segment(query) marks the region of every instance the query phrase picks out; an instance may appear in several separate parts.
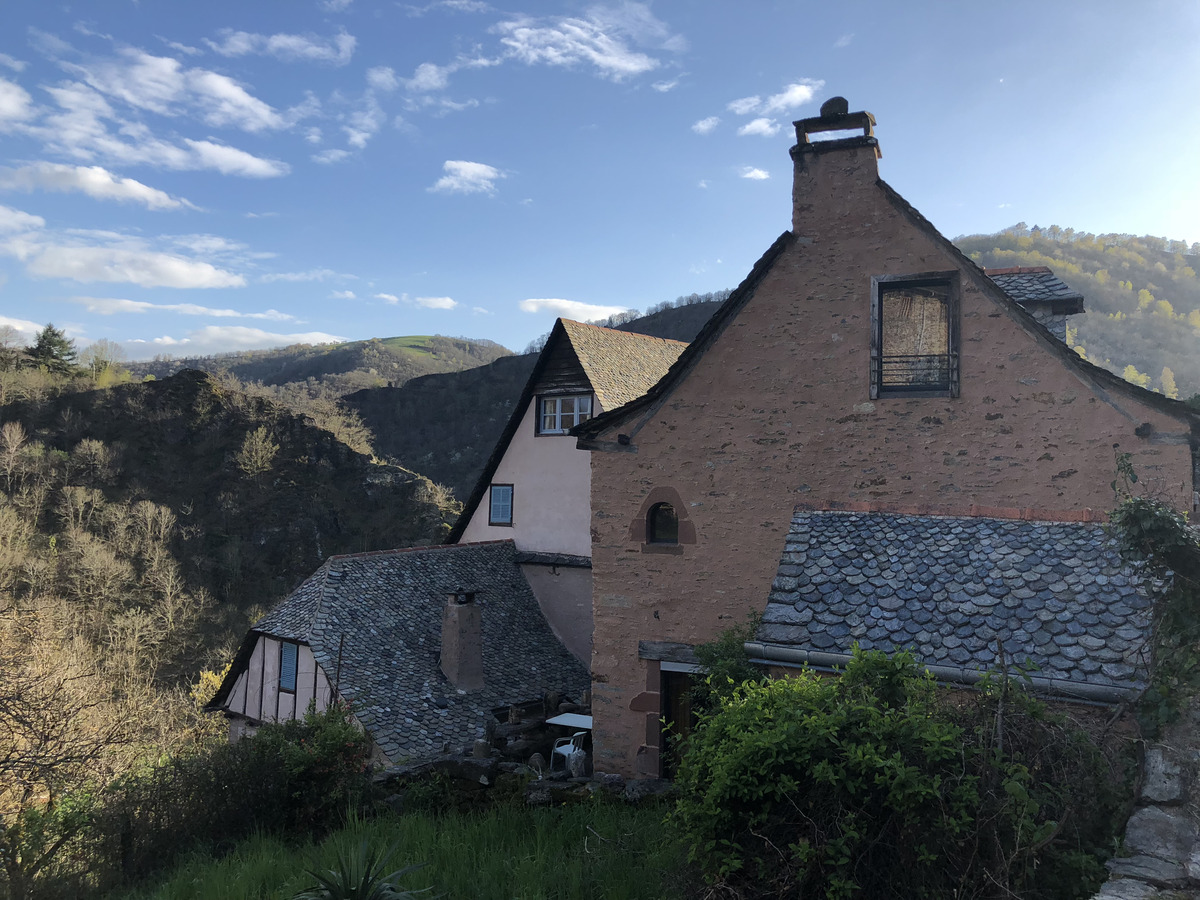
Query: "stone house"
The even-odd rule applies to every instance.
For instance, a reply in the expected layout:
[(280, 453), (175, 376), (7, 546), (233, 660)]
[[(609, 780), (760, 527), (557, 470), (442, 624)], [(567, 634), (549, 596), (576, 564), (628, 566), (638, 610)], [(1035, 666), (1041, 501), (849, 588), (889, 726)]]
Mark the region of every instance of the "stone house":
[(591, 467), (589, 454), (578, 450), (569, 430), (589, 419), (638, 398), (659, 381), (687, 344), (558, 318), (506, 426), (464, 506), (464, 510), (447, 539), (447, 544), (506, 539), (514, 541), (522, 569), (555, 633), (585, 666), (590, 662), (592, 627), (591, 568)]
[(591, 547), (594, 629), (592, 664), (595, 766), (602, 771), (658, 775), (662, 765), (662, 716), (675, 716), (694, 660), (689, 649), (756, 612), (765, 616), (751, 653), (774, 667), (837, 665), (856, 643), (886, 649), (909, 647), (943, 679), (968, 682), (1004, 659), (1033, 661), (1042, 688), (1058, 696), (1111, 701), (1139, 688), (1150, 601), (1136, 574), (1123, 565), (1099, 524), (1113, 503), (1114, 453), (1128, 453), (1143, 485), (1182, 511), (1195, 507), (1197, 418), (1185, 405), (1142, 389), (1084, 361), (1061, 341), (1063, 317), (1082, 311), (1082, 300), (1046, 270), (982, 271), (880, 177), (874, 117), (832, 100), (818, 117), (796, 122), (792, 228), (780, 236), (692, 343), (645, 395), (576, 426), (579, 447), (591, 453)]
[(375, 746), (377, 761), (388, 764), (431, 757), (480, 737), (485, 723), (509, 707), (539, 702), (549, 692), (581, 700), (589, 685), (587, 670), (554, 637), (523, 574), (512, 540), (333, 556), (249, 631), (209, 708), (229, 718), (232, 739), (262, 724), (302, 717), (311, 703), (320, 711), (336, 698), (346, 701)]

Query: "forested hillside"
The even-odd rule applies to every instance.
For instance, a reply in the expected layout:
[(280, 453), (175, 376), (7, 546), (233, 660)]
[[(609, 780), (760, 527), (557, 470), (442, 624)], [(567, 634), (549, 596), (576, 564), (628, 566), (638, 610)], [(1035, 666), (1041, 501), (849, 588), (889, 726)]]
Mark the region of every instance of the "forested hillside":
[[(486, 366), (455, 373), (429, 375), (395, 387), (366, 389), (346, 396), (345, 403), (373, 434), (377, 451), (451, 489), (461, 501), (468, 496), (514, 408), (536, 360), (535, 350), (545, 341), (541, 338), (523, 355), (498, 359)], [(706, 295), (692, 295), (654, 307), (644, 316), (620, 315), (598, 324), (669, 339), (690, 342), (730, 292), (724, 291)]]
[(194, 681), (201, 667), (221, 666), (251, 620), (287, 593), (331, 554), (436, 542), (454, 518), (458, 506), (428, 479), (398, 467), (372, 462), (308, 420), (262, 398), (248, 397), (194, 370), (159, 381), (92, 390), (86, 379), (57, 379), (39, 371), (2, 372), (10, 402), (0, 410), (0, 656), (35, 659), (48, 670), (81, 668), (106, 675), (98, 709), (142, 699), (145, 708), (138, 744), (170, 739), (169, 697)]
[(1065, 282), (1085, 296), (1086, 314), (1068, 319), (1068, 342), (1090, 361), (1139, 384), (1171, 396), (1185, 399), (1200, 392), (1200, 284), (1196, 273), (1200, 266), (1200, 245), (1154, 237), (1119, 234), (1095, 235), (1057, 226), (1028, 228), (1023, 222), (997, 234), (959, 237), (954, 243), (984, 268), (1049, 265)]
[(290, 404), (302, 397), (317, 399), (335, 399), (362, 388), (399, 384), (424, 374), (458, 371), (486, 364), (512, 352), (490, 340), (472, 340), (435, 335), (397, 337), (324, 345), (303, 345), (202, 357), (163, 357), (150, 361), (128, 364), (129, 371), (139, 380), (150, 374), (160, 378), (188, 369), (196, 369), (214, 374), (229, 375), (242, 382), (260, 384), (269, 389), (282, 401)]

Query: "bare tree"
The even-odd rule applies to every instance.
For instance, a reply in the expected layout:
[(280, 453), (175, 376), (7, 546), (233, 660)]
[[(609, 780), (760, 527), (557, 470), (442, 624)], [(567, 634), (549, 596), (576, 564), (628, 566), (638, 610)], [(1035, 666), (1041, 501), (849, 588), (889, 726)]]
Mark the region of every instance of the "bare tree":
[(236, 464), (243, 473), (256, 480), (270, 471), (280, 448), (278, 444), (272, 440), (270, 432), (266, 426), (261, 426), (248, 433), (236, 457)]

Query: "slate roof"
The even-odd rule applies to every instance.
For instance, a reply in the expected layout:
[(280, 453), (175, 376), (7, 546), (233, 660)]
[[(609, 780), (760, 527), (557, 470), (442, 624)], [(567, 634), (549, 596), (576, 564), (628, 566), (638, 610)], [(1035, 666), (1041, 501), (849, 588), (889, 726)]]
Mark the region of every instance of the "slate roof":
[[(460, 744), (474, 740), (495, 708), (537, 699), (551, 689), (577, 699), (591, 686), (588, 673), (553, 635), (516, 561), (515, 545), (509, 540), (332, 557), (298, 589), (254, 626), (248, 641), (260, 633), (307, 642), (331, 682), (337, 681), (341, 695), (352, 704), (356, 717), (392, 762), (440, 754), (443, 743)], [(482, 613), (484, 689), (460, 694), (440, 670), (441, 626), (447, 593), (473, 590)]]
[(665, 339), (563, 319), (561, 324), (602, 407), (607, 410), (620, 406), (646, 393), (667, 371), (688, 345), (684, 342)]
[(1058, 306), (1065, 306), (1075, 312), (1083, 312), (1083, 294), (1073, 290), (1046, 266), (1032, 267), (1014, 267), (998, 269), (985, 269), (985, 274), (1014, 300), (1023, 305), (1031, 303), (1052, 303)]
[(1114, 541), (1099, 524), (1042, 522), (972, 517), (947, 517), (796, 510), (757, 639), (767, 645), (847, 654), (856, 642), (864, 649), (910, 649), (922, 664), (983, 672), (997, 668), (997, 641), (1012, 662), (1032, 661), (1038, 677), (1060, 683), (1063, 693), (1072, 693), (1069, 682), (1135, 691), (1145, 686), (1151, 603), (1139, 574), (1121, 559)]

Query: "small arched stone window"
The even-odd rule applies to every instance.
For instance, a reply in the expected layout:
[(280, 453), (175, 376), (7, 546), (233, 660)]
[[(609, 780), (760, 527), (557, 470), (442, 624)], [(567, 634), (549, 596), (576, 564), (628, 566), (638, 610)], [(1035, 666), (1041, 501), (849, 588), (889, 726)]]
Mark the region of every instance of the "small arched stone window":
[(678, 516), (674, 508), (670, 503), (660, 502), (653, 505), (647, 514), (646, 527), (646, 543), (675, 545), (679, 543), (679, 523)]

